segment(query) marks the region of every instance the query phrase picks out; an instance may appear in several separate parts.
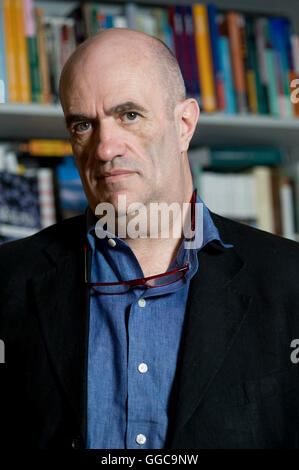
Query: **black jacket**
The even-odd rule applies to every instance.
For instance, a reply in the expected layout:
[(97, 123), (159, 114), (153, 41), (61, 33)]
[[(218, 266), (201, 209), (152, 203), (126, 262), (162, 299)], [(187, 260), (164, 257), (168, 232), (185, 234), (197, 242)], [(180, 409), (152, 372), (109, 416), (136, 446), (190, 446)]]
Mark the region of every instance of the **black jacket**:
[[(234, 248), (226, 249), (213, 242), (199, 251), (199, 270), (191, 281), (178, 364), (169, 413), (169, 429), (166, 448), (299, 448), (299, 366), (291, 361), (291, 341), (299, 337), (299, 244), (235, 222), (211, 213), (223, 242), (233, 244)], [(0, 364), (1, 392), (1, 436), (0, 447), (53, 448), (67, 449), (84, 447), (86, 432), (86, 382), (89, 294), (84, 285), (84, 262), (83, 249), (85, 238), (84, 216), (79, 216), (49, 228), (31, 237), (0, 247), (0, 337), (5, 343), (5, 364)]]

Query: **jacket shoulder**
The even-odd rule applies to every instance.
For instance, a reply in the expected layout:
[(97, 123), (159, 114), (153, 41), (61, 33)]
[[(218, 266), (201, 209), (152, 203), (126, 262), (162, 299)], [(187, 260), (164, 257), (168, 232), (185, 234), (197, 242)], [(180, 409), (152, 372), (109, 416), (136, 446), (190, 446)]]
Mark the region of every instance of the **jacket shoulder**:
[(0, 263), (4, 268), (5, 271), (16, 270), (17, 265), (21, 266), (25, 269), (30, 270), (30, 267), (34, 266), (39, 261), (41, 252), (48, 246), (53, 245), (69, 248), (80, 243), (83, 239), (85, 232), (85, 219), (84, 215), (80, 215), (62, 221), (46, 228), (35, 234), (25, 238), (5, 243), (0, 246)]
[(295, 241), (288, 239), (279, 236), (232, 220), (211, 212), (212, 218), (218, 230), (223, 242), (233, 244), (235, 249), (241, 257), (248, 260), (259, 264), (267, 262), (272, 263), (279, 263), (296, 267), (297, 271), (299, 270), (299, 243)]

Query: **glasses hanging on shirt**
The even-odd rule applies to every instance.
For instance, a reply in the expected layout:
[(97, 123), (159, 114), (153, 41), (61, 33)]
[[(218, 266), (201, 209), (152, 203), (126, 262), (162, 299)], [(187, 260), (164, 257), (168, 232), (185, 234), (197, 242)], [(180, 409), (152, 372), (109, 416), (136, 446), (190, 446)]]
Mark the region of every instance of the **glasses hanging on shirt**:
[[(142, 278), (117, 282), (96, 283), (87, 281), (87, 245), (84, 246), (85, 266), (85, 283), (94, 293), (104, 295), (119, 295), (127, 293), (130, 290), (136, 287), (145, 288), (157, 288), (167, 286), (176, 283), (184, 278), (189, 269), (190, 249), (188, 249), (188, 256), (187, 261), (183, 266), (164, 273)], [(195, 230), (195, 206), (197, 194), (197, 190), (195, 188), (191, 200), (191, 233), (190, 239)]]

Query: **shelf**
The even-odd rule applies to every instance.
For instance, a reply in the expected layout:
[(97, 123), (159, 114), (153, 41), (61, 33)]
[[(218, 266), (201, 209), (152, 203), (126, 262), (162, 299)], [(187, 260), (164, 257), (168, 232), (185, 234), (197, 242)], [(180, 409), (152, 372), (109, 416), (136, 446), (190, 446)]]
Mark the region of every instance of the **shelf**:
[[(192, 146), (213, 144), (214, 145), (263, 145), (297, 147), (299, 143), (299, 119), (281, 119), (267, 116), (237, 115), (231, 116), (219, 113), (213, 114), (201, 114), (196, 132), (192, 140)], [(14, 103), (0, 104), (0, 117), (2, 124), (0, 128), (0, 140), (22, 140), (32, 138), (65, 139), (69, 137), (66, 130), (61, 105), (16, 104)]]
[(2, 124), (0, 127), (0, 140), (21, 140), (33, 138), (62, 139), (69, 138), (65, 127), (62, 109), (60, 105), (45, 105), (33, 104), (11, 103), (7, 103), (3, 104), (0, 104), (0, 117)]
[(246, 145), (281, 146), (290, 147), (299, 145), (299, 119), (284, 119), (267, 116), (241, 115), (227, 115), (218, 113), (216, 114), (203, 114), (199, 117), (199, 121), (197, 129), (192, 141), (192, 146), (197, 146), (202, 144), (209, 145)]

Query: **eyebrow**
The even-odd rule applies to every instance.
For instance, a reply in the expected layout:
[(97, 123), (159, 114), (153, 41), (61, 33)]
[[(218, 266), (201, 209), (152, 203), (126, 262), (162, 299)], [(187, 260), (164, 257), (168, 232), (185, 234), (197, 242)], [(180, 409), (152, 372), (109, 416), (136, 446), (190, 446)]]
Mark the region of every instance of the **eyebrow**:
[[(145, 113), (148, 111), (142, 106), (132, 101), (126, 101), (126, 102), (118, 104), (108, 109), (109, 110), (105, 113), (108, 115), (119, 114), (119, 113), (129, 111), (133, 109), (133, 110), (138, 111)], [(75, 114), (68, 114), (65, 119), (67, 127), (69, 127), (73, 122), (84, 121), (93, 121), (95, 118), (87, 115), (78, 113), (77, 114), (73, 113)]]

